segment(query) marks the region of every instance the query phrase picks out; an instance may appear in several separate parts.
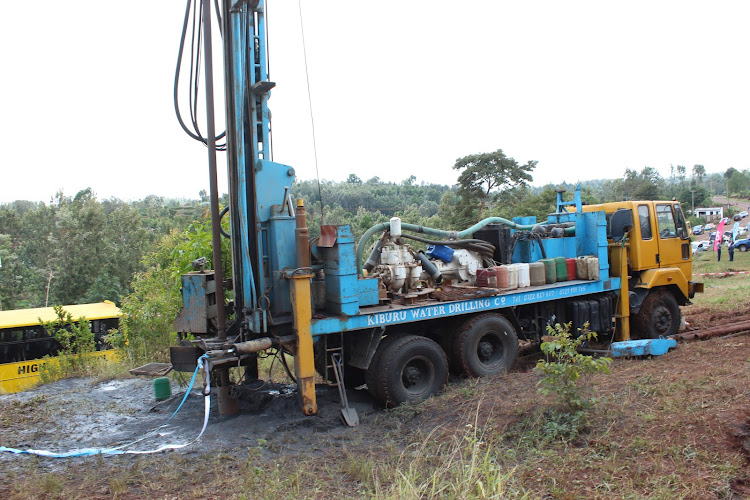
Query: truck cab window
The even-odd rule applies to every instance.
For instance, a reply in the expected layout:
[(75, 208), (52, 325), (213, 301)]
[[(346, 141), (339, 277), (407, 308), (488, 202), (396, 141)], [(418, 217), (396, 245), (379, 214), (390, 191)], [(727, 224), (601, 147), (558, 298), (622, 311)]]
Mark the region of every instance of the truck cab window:
[(652, 233), (649, 212), (649, 207), (646, 205), (638, 205), (638, 213), (639, 221), (641, 232), (641, 238), (645, 240), (652, 238)]
[(656, 213), (660, 238), (673, 238), (677, 237), (677, 231), (671, 205), (666, 204), (658, 204), (656, 207)]
[(676, 217), (677, 234), (683, 239), (689, 239), (687, 225), (685, 220), (684, 215), (679, 204), (675, 203), (674, 206), (674, 212)]

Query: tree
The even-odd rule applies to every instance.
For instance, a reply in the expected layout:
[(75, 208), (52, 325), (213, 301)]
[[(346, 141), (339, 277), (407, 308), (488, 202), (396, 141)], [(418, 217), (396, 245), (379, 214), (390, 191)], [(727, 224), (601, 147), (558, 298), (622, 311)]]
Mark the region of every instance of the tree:
[(730, 193), (742, 196), (746, 194), (750, 188), (750, 172), (746, 170), (741, 172), (735, 169), (729, 169), (734, 171), (727, 178), (727, 185)]
[(481, 200), (478, 216), (482, 218), (482, 213), (493, 191), (497, 189), (519, 187), (524, 185), (532, 180), (531, 172), (537, 165), (537, 161), (530, 161), (523, 165), (519, 165), (515, 159), (507, 157), (500, 149), (494, 152), (470, 155), (457, 159), (453, 169), (462, 171), (458, 179), (459, 188), (458, 195), (466, 200), (477, 198)]
[(679, 184), (681, 185), (685, 182), (686, 176), (686, 167), (683, 165), (678, 165), (677, 168), (677, 176)]
[(698, 183), (702, 182), (706, 175), (706, 171), (704, 166), (699, 164), (697, 164), (693, 166), (692, 171), (693, 176)]
[(362, 181), (356, 174), (352, 173), (350, 173), (346, 181), (347, 183), (354, 184), (362, 184)]

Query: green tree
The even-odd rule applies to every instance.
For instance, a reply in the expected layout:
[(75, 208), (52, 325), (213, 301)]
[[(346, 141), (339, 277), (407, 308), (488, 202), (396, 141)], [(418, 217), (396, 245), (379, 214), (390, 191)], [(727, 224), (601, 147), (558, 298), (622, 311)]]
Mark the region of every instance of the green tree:
[(706, 170), (704, 166), (699, 164), (697, 164), (693, 166), (692, 170), (693, 178), (697, 181), (695, 182), (701, 183), (705, 177), (706, 175)]
[(103, 247), (104, 231), (106, 220), (102, 206), (97, 201), (90, 188), (78, 192), (72, 199), (59, 194), (57, 211), (50, 238), (53, 244), (53, 251), (49, 261), (54, 277), (50, 291), (50, 301), (55, 303), (72, 304), (83, 302), (106, 260)]
[(482, 213), (493, 191), (499, 189), (521, 186), (532, 180), (531, 172), (537, 165), (537, 161), (530, 161), (521, 166), (514, 158), (507, 157), (500, 148), (496, 152), (470, 155), (457, 159), (453, 169), (461, 171), (458, 180), (459, 187), (458, 194), (466, 200), (479, 198), (480, 202), (478, 217), (482, 218)]
[(742, 196), (746, 196), (750, 188), (750, 174), (747, 170), (743, 171), (739, 171), (735, 169), (729, 169), (734, 171), (727, 177), (727, 184), (730, 194)]

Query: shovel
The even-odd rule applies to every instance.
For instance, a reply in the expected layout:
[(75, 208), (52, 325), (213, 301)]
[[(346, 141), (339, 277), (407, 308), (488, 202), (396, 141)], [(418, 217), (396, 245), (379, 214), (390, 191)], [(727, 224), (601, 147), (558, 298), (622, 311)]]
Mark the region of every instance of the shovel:
[(343, 369), (341, 357), (340, 353), (333, 353), (331, 357), (332, 359), (332, 364), (342, 406), (341, 411), (344, 422), (349, 426), (354, 427), (359, 425), (359, 418), (356, 409), (349, 407), (348, 401), (343, 381)]

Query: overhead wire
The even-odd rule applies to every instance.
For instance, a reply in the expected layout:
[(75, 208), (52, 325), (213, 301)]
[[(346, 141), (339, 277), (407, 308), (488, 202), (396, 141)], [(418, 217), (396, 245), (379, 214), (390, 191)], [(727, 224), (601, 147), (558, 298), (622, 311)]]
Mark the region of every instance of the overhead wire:
[(306, 42), (304, 28), (301, 0), (298, 0), (298, 6), (304, 62), (308, 100), (312, 134), (314, 157), (321, 213), (321, 224), (325, 224), (324, 204), (323, 204), (318, 162), (317, 147), (315, 131), (315, 126), (311, 94), (309, 77), (308, 62), (306, 48)]

